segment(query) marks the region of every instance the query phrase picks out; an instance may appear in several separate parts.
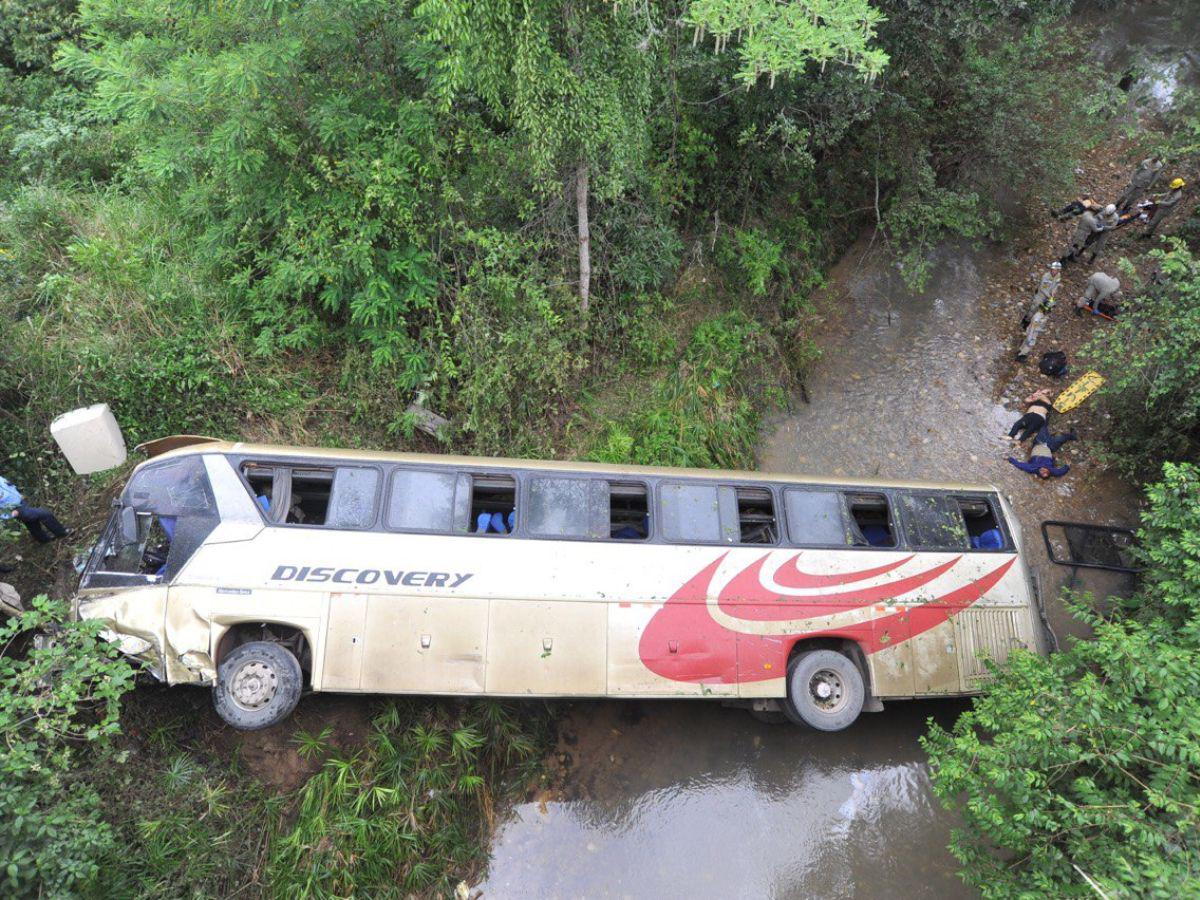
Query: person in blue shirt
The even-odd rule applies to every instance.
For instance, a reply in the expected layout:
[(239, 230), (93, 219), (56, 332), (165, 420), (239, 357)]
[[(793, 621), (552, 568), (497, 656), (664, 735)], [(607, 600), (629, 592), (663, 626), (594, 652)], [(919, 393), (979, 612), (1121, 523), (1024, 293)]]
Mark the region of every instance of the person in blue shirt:
[(1047, 426), (1043, 425), (1037, 434), (1028, 460), (1024, 462), (1008, 456), (1008, 461), (1015, 467), (1044, 479), (1064, 476), (1069, 470), (1069, 464), (1055, 465), (1053, 454), (1065, 443), (1078, 439), (1074, 431), (1061, 435), (1052, 435)]
[(72, 532), (62, 525), (49, 509), (28, 506), (18, 489), (5, 478), (0, 477), (0, 516), (7, 518), (15, 518), (23, 524), (36, 542), (45, 544), (55, 539), (69, 536)]

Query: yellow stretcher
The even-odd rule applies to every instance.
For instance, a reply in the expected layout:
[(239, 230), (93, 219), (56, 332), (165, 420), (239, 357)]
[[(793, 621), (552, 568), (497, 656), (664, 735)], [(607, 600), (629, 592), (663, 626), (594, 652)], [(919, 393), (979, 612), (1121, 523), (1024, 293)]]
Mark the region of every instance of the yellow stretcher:
[(1068, 412), (1078, 406), (1095, 392), (1105, 381), (1104, 377), (1094, 371), (1088, 371), (1058, 395), (1053, 404), (1054, 409), (1060, 413)]

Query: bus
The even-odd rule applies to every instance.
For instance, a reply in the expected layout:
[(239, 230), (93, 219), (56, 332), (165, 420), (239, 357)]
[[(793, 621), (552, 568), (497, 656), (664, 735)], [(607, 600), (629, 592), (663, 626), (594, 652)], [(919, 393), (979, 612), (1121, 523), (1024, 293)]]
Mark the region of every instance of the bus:
[(1052, 642), (1024, 554), (1019, 526), (1005, 497), (994, 486), (818, 479), (797, 475), (269, 446), (178, 435), (145, 445), (150, 457), (134, 470), (84, 568), (72, 608), (76, 617), (103, 620), (104, 636), (164, 683), (212, 687), (218, 714), (240, 730), (266, 727), (287, 718), (305, 692), (561, 698), (711, 698), (827, 731), (842, 729), (887, 700), (973, 694), (1015, 648), (1045, 654)]

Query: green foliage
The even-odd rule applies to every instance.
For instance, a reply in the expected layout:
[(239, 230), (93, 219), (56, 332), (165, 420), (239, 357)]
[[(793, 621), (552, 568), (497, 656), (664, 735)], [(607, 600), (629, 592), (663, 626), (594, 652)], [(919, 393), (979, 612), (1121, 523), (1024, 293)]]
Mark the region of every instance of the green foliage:
[(61, 41), (74, 39), (77, 29), (75, 17), (76, 0), (0, 0), (0, 66), (21, 72), (47, 68), (51, 64), (57, 46)]
[(204, 278), (204, 264), (182, 246), (181, 236), (152, 208), (119, 194), (73, 195), (61, 189), (35, 187), (23, 189), (0, 214), (0, 316), (11, 322), (0, 367), (0, 387), (9, 414), (0, 420), (0, 432), (9, 453), (24, 452), (11, 472), (29, 485), (45, 480), (41, 451), (49, 443), (44, 424), (66, 409), (103, 400), (112, 406), (130, 443), (177, 432), (234, 434), (251, 415), (285, 417), (307, 390), (299, 373), (284, 373), (266, 363), (247, 363), (247, 346), (227, 320), (226, 297)]
[(1139, 534), (1138, 552), (1147, 571), (1137, 598), (1130, 606), (1130, 613), (1141, 618), (1161, 618), (1181, 632), (1191, 630), (1193, 638), (1200, 623), (1200, 469), (1193, 465), (1165, 463), (1161, 480), (1147, 487), (1147, 507), (1142, 514), (1142, 525)]
[[(119, 732), (120, 699), (133, 685), (133, 671), (112, 646), (98, 637), (101, 622), (68, 622), (66, 606), (42, 597), (35, 598), (23, 615), (0, 622), (0, 768), (0, 886), (7, 896), (61, 896), (78, 893), (96, 880), (103, 856), (115, 847), (114, 833), (104, 819), (102, 796), (81, 776), (83, 766), (106, 766), (123, 760), (112, 752), (112, 738)], [(54, 639), (17, 650), (34, 632), (49, 631)]]
[(929, 752), (937, 794), (963, 817), (964, 827), (955, 831), (951, 848), (963, 865), (963, 877), (986, 897), (1190, 896), (1200, 891), (1200, 674), (1195, 662), (1200, 649), (1197, 562), (1200, 551), (1200, 472), (1193, 466), (1165, 467), (1162, 482), (1150, 488), (1140, 543), (1152, 570), (1130, 616), (1117, 613), (1106, 619), (1076, 601), (1074, 611), (1094, 628), (1094, 637), (1047, 658), (1021, 652), (949, 732), (932, 723), (923, 743)]
[(1124, 305), (1123, 315), (1109, 327), (1098, 331), (1085, 351), (1090, 364), (1108, 378), (1098, 397), (1112, 420), (1103, 439), (1107, 453), (1126, 473), (1142, 474), (1164, 460), (1195, 460), (1200, 431), (1200, 263), (1182, 242), (1172, 239), (1167, 250), (1152, 251), (1161, 271), (1160, 278), (1137, 291), (1137, 299)]
[(482, 847), (479, 833), (495, 795), (532, 774), (542, 747), (536, 727), (533, 731), (502, 704), (485, 701), (454, 709), (444, 704), (409, 702), (389, 705), (374, 721), (367, 747), (351, 758), (331, 758), (300, 792), (296, 820), (273, 842), (265, 877), (274, 895), (315, 897), (445, 895), (479, 863)]
[(720, 50), (736, 35), (740, 67), (736, 78), (751, 86), (765, 73), (773, 86), (777, 75), (802, 74), (811, 62), (823, 70), (828, 63), (845, 65), (867, 78), (877, 76), (889, 61), (887, 53), (870, 45), (884, 14), (865, 0), (836, 0), (832, 2), (788, 2), (784, 0), (692, 0), (684, 20), (695, 27), (697, 41), (706, 33), (711, 34)]
[(761, 231), (751, 228), (736, 228), (729, 234), (723, 234), (717, 245), (717, 260), (734, 274), (741, 288), (747, 291), (751, 296), (760, 297), (765, 296), (773, 279), (778, 275), (786, 272), (783, 245)]
[(763, 389), (763, 374), (772, 345), (764, 329), (742, 312), (734, 311), (705, 319), (696, 327), (674, 369), (646, 386), (640, 382), (624, 413), (612, 417), (587, 458), (604, 462), (719, 468), (752, 468), (762, 400), (757, 393)]

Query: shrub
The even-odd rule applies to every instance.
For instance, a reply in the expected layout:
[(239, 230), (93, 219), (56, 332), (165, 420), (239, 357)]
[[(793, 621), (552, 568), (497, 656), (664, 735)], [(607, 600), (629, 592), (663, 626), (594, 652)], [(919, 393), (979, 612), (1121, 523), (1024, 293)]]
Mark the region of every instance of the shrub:
[(963, 818), (964, 826), (954, 831), (951, 849), (962, 864), (962, 877), (988, 898), (1043, 896), (1192, 896), (1200, 892), (1200, 669), (1194, 664), (1200, 653), (1200, 566), (1200, 472), (1193, 466), (1165, 467), (1161, 483), (1152, 487), (1139, 543), (1152, 569), (1129, 614), (1120, 607), (1105, 617), (1076, 600), (1071, 603), (1076, 614), (1094, 628), (1094, 638), (1046, 658), (1026, 653), (1014, 653), (1008, 666), (949, 732), (932, 722), (923, 743), (930, 757), (936, 793)]
[[(38, 596), (25, 613), (0, 624), (0, 706), (0, 888), (10, 896), (60, 896), (78, 893), (96, 880), (102, 857), (114, 849), (114, 830), (105, 822), (103, 798), (83, 776), (85, 767), (101, 767), (122, 761), (113, 751), (112, 739), (119, 731), (120, 700), (133, 684), (133, 669), (120, 657), (116, 648), (99, 638), (100, 622), (68, 622), (66, 606)], [(52, 630), (53, 641), (34, 644), (23, 653), (17, 651), (23, 632)]]
[(1144, 286), (1111, 326), (1099, 331), (1085, 350), (1089, 363), (1108, 377), (1098, 396), (1112, 420), (1103, 438), (1106, 453), (1126, 474), (1141, 475), (1165, 460), (1195, 460), (1200, 431), (1200, 263), (1183, 243), (1172, 239), (1169, 249), (1152, 251), (1162, 273), (1156, 281)]
[[(543, 749), (540, 725), (521, 721), (504, 705), (489, 700), (460, 706), (413, 701), (390, 705), (375, 719), (367, 746), (354, 757), (329, 759), (322, 770), (301, 789), (296, 819), (272, 844), (266, 878), (276, 896), (370, 896), (407, 894), (450, 895), (457, 880), (470, 876), (483, 852), (482, 829), (489, 818), (494, 798), (528, 778), (536, 768), (538, 752)], [(320, 742), (309, 742), (311, 752), (321, 752)]]

